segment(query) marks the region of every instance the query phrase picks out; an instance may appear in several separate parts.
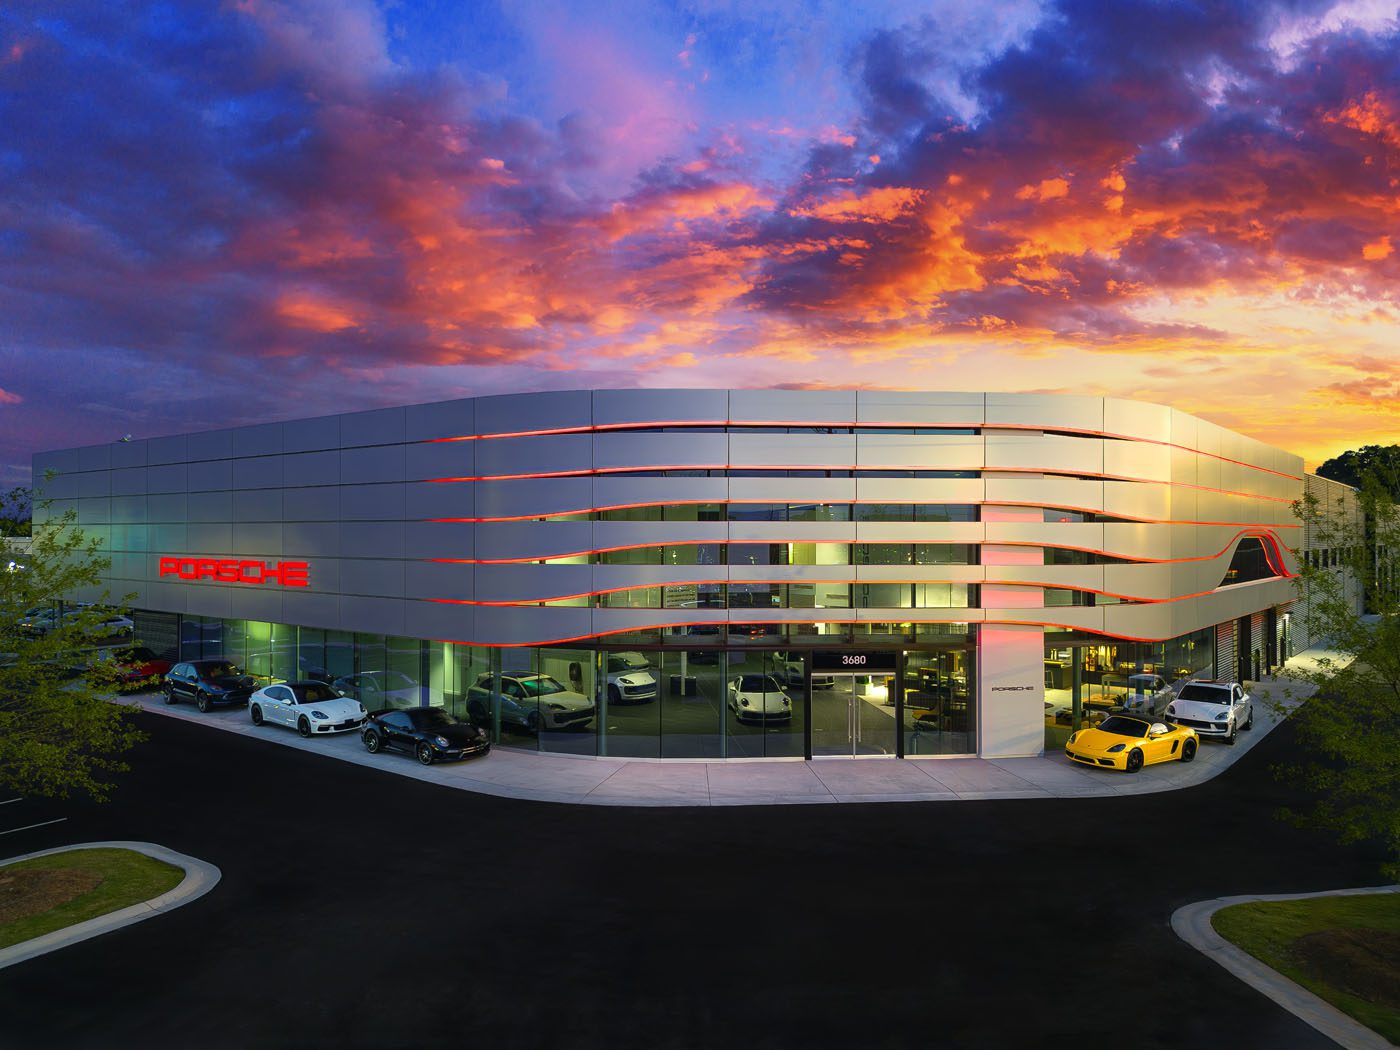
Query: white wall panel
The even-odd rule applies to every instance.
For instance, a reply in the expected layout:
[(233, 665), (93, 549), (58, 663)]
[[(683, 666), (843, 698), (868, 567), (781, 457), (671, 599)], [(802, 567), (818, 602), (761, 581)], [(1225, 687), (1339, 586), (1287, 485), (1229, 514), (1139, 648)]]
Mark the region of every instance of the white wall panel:
[(726, 435), (722, 433), (664, 433), (636, 434), (625, 431), (592, 434), (592, 453), (584, 452), (584, 467), (595, 466), (600, 469), (621, 468), (649, 468), (662, 469), (695, 465), (707, 467), (726, 464), (728, 453)]
[(871, 469), (969, 470), (981, 470), (984, 466), (984, 444), (981, 435), (910, 435), (861, 433), (856, 438), (856, 461), (861, 467)]
[(1104, 429), (1104, 403), (1101, 397), (1084, 396), (999, 393), (988, 392), (985, 396), (986, 410), (985, 421), (988, 429), (1000, 425), (1048, 429), (1081, 430), (1100, 432)]
[(1167, 406), (1137, 401), (1131, 401), (1115, 398), (1104, 398), (1103, 403), (1103, 430), (1106, 434), (1127, 436), (1145, 441), (1172, 442), (1172, 410)]
[(1104, 441), (1099, 438), (1039, 434), (1034, 432), (1011, 432), (986, 433), (985, 461), (987, 470), (1047, 471), (1099, 475), (1104, 473)]
[(979, 392), (932, 392), (860, 390), (856, 392), (857, 417), (860, 422), (872, 424), (926, 426), (980, 427), (985, 419), (985, 395)]
[(809, 391), (764, 389), (766, 390), (733, 390), (729, 391), (730, 418), (734, 423), (763, 422), (780, 422), (798, 424), (849, 424), (855, 420), (856, 406), (856, 392), (852, 390), (819, 390)]
[(460, 399), (452, 401), (410, 406), (405, 411), (405, 441), (413, 442), (467, 436), (475, 433), (475, 399)]

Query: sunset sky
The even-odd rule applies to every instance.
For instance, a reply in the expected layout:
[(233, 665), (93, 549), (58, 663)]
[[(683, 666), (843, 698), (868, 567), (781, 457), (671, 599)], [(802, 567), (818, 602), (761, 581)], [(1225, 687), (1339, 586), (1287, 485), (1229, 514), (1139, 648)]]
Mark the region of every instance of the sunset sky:
[(1400, 37), (1395, 2), (879, 2), (693, 0), (687, 3), (304, 0), (142, 4), (10, 0), (0, 8), (0, 485), (27, 482), (34, 450), (504, 391), (605, 386), (822, 386), (1101, 393), (1174, 405), (1304, 455), (1310, 466), (1347, 447), (1400, 441)]

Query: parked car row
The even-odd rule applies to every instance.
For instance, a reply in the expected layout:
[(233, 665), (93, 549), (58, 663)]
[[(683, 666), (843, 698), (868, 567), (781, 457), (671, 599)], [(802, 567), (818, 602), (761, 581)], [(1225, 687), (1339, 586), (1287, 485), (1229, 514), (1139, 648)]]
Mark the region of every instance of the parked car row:
[(68, 606), (61, 614), (57, 607), (52, 605), (37, 606), (24, 611), (15, 624), (20, 632), (31, 637), (40, 637), (59, 627), (73, 623), (85, 615), (95, 615), (96, 619), (92, 624), (93, 632), (96, 636), (111, 638), (130, 635), (134, 629), (134, 621), (118, 612), (106, 609), (98, 609), (86, 603)]
[(369, 713), (361, 701), (331, 684), (317, 680), (273, 682), (259, 687), (256, 678), (225, 658), (178, 662), (165, 676), (162, 688), (168, 705), (190, 700), (204, 713), (217, 705), (247, 705), (250, 719), (255, 726), (282, 726), (294, 729), (304, 738), (358, 731), (366, 750), (372, 753), (388, 750), (404, 750), (414, 755), (421, 764), (429, 765), (438, 760), (459, 759), (491, 750), (487, 731), (438, 708), (388, 708)]
[(1113, 714), (1070, 735), (1064, 753), (1072, 762), (1135, 773), (1147, 765), (1169, 761), (1192, 762), (1203, 738), (1218, 738), (1233, 746), (1239, 731), (1252, 729), (1254, 721), (1253, 700), (1240, 683), (1209, 680), (1189, 680), (1167, 701), (1160, 721), (1149, 705), (1144, 715)]

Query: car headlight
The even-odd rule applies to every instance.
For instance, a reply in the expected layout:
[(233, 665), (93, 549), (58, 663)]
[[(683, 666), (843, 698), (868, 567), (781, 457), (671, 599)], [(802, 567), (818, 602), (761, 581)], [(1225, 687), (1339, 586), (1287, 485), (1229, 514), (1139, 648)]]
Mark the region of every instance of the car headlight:
[(1075, 731), (1068, 739), (1067, 744), (1074, 744), (1079, 734)]
[(314, 710), (309, 713), (313, 719), (322, 720), (326, 720), (328, 716), (325, 713), (318, 710)]
[(1165, 713), (1171, 716), (1175, 716), (1176, 712), (1173, 704), (1169, 704), (1167, 708)]
[(566, 710), (565, 706), (561, 704), (554, 703), (547, 704), (548, 709), (556, 711), (561, 711)]
[(478, 739), (483, 740), (487, 739), (487, 734), (485, 730), (481, 728), (477, 728), (477, 735)]
[(359, 715), (363, 716), (367, 714), (365, 707), (361, 704), (357, 704)]
[(1215, 720), (1218, 724), (1228, 724), (1230, 720), (1230, 714), (1223, 714), (1217, 716)]
[(790, 698), (786, 696), (783, 696), (781, 701), (784, 706), (790, 706), (791, 702)]
[(1126, 748), (1126, 744), (1119, 743), (1112, 746), (1107, 749), (1107, 753), (1118, 753), (1124, 751)]
[(745, 707), (749, 707), (749, 700), (745, 698), (740, 698), (739, 702), (741, 706)]
[(450, 745), (448, 740), (444, 737), (439, 735), (433, 738), (434, 742), (441, 748), (448, 748)]

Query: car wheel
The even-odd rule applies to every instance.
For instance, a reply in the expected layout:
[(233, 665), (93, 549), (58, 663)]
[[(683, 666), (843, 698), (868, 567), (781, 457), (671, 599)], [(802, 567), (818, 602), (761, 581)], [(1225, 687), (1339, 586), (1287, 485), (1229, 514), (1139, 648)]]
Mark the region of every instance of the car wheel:
[(363, 734), (362, 741), (367, 751), (372, 754), (377, 753), (381, 750), (382, 742), (378, 733), (373, 731)]
[(304, 715), (298, 718), (297, 727), (297, 731), (303, 737), (312, 737), (312, 730), (309, 721)]
[(1251, 703), (1247, 720), (1242, 728), (1247, 731), (1252, 729), (1254, 722), (1254, 711)]
[(260, 726), (264, 724), (264, 719), (261, 707), (257, 704), (252, 704), (250, 711), (250, 716), (252, 724), (256, 726)]
[(420, 764), (427, 766), (433, 764), (434, 758), (434, 754), (431, 746), (426, 743), (419, 743), (416, 749), (415, 755)]
[(1135, 747), (1128, 755), (1126, 759), (1125, 766), (1126, 772), (1131, 773), (1136, 773), (1141, 770), (1144, 764), (1144, 757), (1142, 751)]
[(196, 695), (196, 706), (201, 713), (208, 713), (210, 704), (207, 694), (201, 691)]
[(1229, 732), (1225, 740), (1226, 744), (1232, 746), (1236, 744), (1237, 732), (1236, 726), (1232, 724)]
[(621, 696), (620, 691), (616, 685), (609, 685), (608, 690), (608, 699), (610, 703), (617, 704), (621, 702)]
[(1197, 749), (1197, 742), (1193, 739), (1189, 739), (1184, 742), (1182, 747), (1180, 759), (1183, 762), (1190, 762), (1194, 759)]
[(168, 686), (165, 690), (165, 703), (168, 705), (173, 705), (177, 703), (177, 698), (174, 689)]

